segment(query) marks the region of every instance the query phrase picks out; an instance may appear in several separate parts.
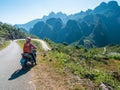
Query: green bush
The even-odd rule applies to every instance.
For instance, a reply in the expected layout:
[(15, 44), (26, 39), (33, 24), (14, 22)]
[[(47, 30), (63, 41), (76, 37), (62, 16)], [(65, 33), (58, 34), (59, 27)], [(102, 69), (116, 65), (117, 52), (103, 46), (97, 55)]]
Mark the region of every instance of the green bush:
[(120, 60), (120, 55), (114, 55), (113, 58), (119, 60)]

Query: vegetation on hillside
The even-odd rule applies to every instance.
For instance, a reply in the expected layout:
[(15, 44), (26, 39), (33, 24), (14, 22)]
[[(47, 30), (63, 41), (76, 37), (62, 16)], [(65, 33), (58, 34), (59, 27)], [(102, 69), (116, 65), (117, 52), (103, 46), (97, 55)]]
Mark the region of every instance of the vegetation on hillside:
[(4, 23), (1, 22), (0, 25), (0, 38), (11, 39), (17, 39), (26, 37), (28, 35), (24, 32), (22, 31), (24, 30), (17, 28), (19, 29), (17, 29), (11, 25)]
[(24, 38), (30, 36), (36, 38), (38, 38), (36, 36), (28, 34), (29, 33), (25, 32), (25, 30), (19, 28), (15, 28), (15, 27), (6, 23), (4, 23), (0, 22), (0, 47), (8, 45), (4, 42), (6, 42), (6, 40), (11, 40)]
[[(84, 81), (88, 80), (87, 81), (86, 83), (82, 83), (82, 84), (86, 90), (89, 90), (90, 87), (93, 89), (94, 88), (95, 90), (100, 89), (100, 84), (103, 82), (108, 84), (113, 88), (116, 90), (120, 90), (120, 54), (118, 53), (116, 52), (119, 52), (120, 45), (113, 46), (109, 46), (102, 48), (97, 48), (87, 49), (82, 46), (77, 46), (67, 45), (66, 43), (60, 44), (56, 44), (52, 42), (48, 39), (45, 39), (52, 48), (52, 49), (53, 50), (48, 52), (48, 57), (47, 59), (48, 63), (51, 59), (51, 64), (58, 73), (63, 74), (67, 73), (71, 73), (76, 76), (78, 76)], [(92, 85), (91, 86), (88, 86), (87, 83), (91, 83), (92, 81)], [(118, 54), (115, 54), (112, 55), (110, 54), (114, 52), (115, 52)]]

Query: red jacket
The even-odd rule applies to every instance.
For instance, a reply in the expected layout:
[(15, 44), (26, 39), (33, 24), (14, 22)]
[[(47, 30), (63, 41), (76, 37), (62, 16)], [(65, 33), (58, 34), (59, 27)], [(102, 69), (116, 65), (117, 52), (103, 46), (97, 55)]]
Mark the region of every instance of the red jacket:
[(25, 43), (23, 48), (23, 52), (32, 53), (32, 49), (35, 49), (36, 48), (33, 44), (29, 43)]

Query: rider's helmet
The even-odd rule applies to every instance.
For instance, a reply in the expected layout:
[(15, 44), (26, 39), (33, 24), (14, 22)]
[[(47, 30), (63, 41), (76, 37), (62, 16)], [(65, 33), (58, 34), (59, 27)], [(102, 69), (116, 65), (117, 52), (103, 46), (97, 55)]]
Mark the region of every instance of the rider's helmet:
[(26, 40), (26, 42), (31, 42), (31, 38), (29, 37), (27, 37)]

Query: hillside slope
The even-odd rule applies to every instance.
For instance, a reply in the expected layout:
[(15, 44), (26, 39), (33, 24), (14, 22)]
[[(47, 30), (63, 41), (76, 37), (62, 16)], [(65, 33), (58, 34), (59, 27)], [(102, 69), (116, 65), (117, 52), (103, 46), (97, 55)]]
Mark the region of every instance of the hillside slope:
[(24, 38), (27, 36), (29, 35), (23, 31), (23, 30), (18, 28), (17, 30), (14, 26), (4, 23), (1, 22), (0, 25), (0, 45), (3, 41), (7, 40), (11, 40), (15, 39)]

